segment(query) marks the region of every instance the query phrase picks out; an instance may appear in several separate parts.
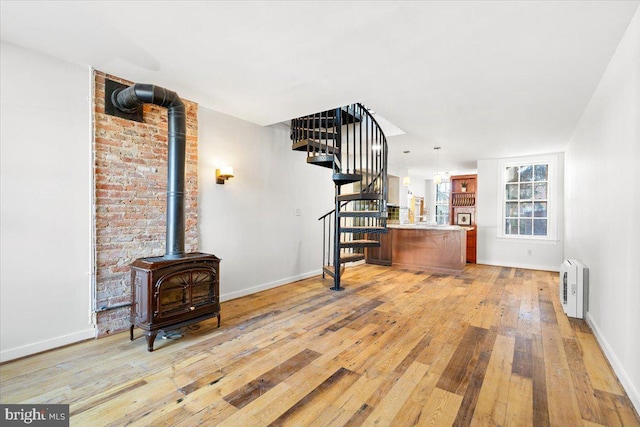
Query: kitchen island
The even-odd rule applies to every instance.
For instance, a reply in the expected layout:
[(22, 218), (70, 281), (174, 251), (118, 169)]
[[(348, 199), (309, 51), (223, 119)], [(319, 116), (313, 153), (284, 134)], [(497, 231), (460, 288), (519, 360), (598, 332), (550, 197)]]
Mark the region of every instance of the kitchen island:
[(426, 270), (451, 274), (460, 274), (466, 264), (466, 229), (455, 225), (389, 224), (387, 235), (381, 235), (381, 244), (379, 248), (367, 248), (367, 262), (372, 264), (385, 265), (391, 265), (399, 267), (420, 270)]

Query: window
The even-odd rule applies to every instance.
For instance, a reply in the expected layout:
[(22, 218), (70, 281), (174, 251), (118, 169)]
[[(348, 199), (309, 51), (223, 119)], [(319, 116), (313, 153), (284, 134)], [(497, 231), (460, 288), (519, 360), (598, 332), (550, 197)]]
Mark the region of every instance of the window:
[(508, 238), (521, 238), (547, 240), (554, 240), (556, 235), (554, 222), (555, 202), (555, 174), (556, 164), (555, 157), (547, 156), (519, 160), (517, 163), (502, 162), (500, 168), (503, 176), (501, 189), (502, 197), (502, 204), (499, 235)]
[(436, 184), (436, 188), (435, 219), (437, 224), (444, 225), (449, 224), (449, 208), (450, 186), (450, 182), (441, 182), (440, 184)]

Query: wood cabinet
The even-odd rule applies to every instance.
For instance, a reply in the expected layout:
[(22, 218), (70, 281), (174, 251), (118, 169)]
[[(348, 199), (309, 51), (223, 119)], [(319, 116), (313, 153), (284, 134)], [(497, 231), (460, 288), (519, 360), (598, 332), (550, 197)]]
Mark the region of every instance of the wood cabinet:
[(472, 229), (468, 229), (467, 234), (467, 263), (476, 263), (476, 241), (477, 231), (475, 225)]
[(390, 234), (393, 259), (393, 266), (417, 270), (427, 270), (449, 274), (460, 274), (466, 264), (465, 254), (466, 250), (466, 232), (458, 228), (437, 226), (432, 227), (410, 226), (397, 225), (390, 230)]
[[(389, 266), (393, 265), (402, 268), (426, 270), (450, 274), (459, 274), (463, 269), (466, 262), (466, 241), (467, 233), (461, 229), (447, 226), (415, 226), (410, 224), (404, 225), (394, 224), (389, 226), (386, 234), (375, 235), (380, 237), (380, 247), (367, 247), (366, 252), (366, 262), (370, 264)], [(369, 239), (377, 238), (369, 234)]]
[(476, 263), (476, 247), (477, 225), (476, 221), (477, 213), (477, 175), (459, 175), (451, 177), (450, 212), (450, 224), (467, 227), (467, 262), (472, 263)]
[(381, 246), (375, 247), (370, 247), (366, 248), (366, 263), (387, 266), (392, 266), (392, 250), (390, 233), (391, 235), (391, 230), (387, 230), (389, 232), (380, 234), (370, 235), (366, 238), (373, 240), (379, 240)]

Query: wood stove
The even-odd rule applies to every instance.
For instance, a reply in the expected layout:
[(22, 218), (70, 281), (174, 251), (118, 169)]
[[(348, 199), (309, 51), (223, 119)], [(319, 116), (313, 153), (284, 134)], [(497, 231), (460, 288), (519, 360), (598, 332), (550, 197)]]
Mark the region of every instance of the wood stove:
[(133, 332), (135, 325), (145, 330), (148, 351), (153, 351), (154, 340), (160, 330), (168, 331), (217, 316), (220, 327), (219, 277), (219, 259), (213, 255), (201, 253), (184, 253), (185, 217), (184, 201), (185, 185), (186, 125), (185, 105), (176, 93), (157, 86), (146, 84), (135, 84), (131, 86), (105, 84), (105, 105), (110, 107), (104, 109), (127, 114), (122, 117), (140, 117), (142, 104), (149, 103), (168, 108), (168, 154), (166, 243), (164, 256), (137, 259), (131, 265), (132, 308), (131, 313), (130, 340), (134, 339)]
[(148, 351), (153, 351), (153, 344), (159, 330), (167, 331), (214, 317), (218, 318), (218, 328), (220, 324), (219, 277), (219, 259), (213, 255), (201, 253), (190, 253), (178, 260), (167, 260), (163, 257), (153, 257), (137, 259), (131, 265), (132, 300), (130, 338), (132, 340), (135, 325), (146, 331)]

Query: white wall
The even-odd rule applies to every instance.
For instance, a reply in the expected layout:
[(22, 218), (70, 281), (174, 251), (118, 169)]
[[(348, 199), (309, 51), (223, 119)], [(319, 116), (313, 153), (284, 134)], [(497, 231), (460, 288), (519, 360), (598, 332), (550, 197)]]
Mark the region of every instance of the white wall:
[(416, 197), (420, 197), (424, 199), (427, 191), (426, 185), (426, 180), (411, 176), (410, 181), (409, 189), (411, 192), (411, 196)]
[(495, 159), (478, 161), (477, 180), (478, 184), (477, 195), (477, 264), (483, 264), (553, 271), (558, 271), (563, 259), (564, 250), (563, 243), (563, 181), (563, 167), (562, 154), (556, 154), (558, 170), (557, 174), (558, 184), (556, 191), (559, 196), (557, 210), (557, 241), (516, 240), (498, 237), (499, 217), (501, 206), (500, 191), (504, 191), (501, 187), (501, 161), (510, 159)]
[(640, 212), (640, 99), (640, 10), (632, 21), (575, 131), (566, 153), (566, 236), (565, 253), (567, 257), (582, 260), (590, 269), (590, 302), (587, 317), (604, 351), (638, 411), (640, 411), (640, 279), (637, 266), (640, 259), (640, 232), (638, 228)]
[(428, 214), (427, 217), (427, 222), (431, 223), (435, 223), (436, 209), (436, 200), (435, 196), (436, 192), (436, 183), (431, 179), (427, 179), (429, 180), (425, 180), (425, 208)]
[(392, 175), (388, 175), (388, 204), (395, 205), (399, 205), (400, 183), (400, 178), (396, 176)]
[(91, 70), (64, 62), (7, 44), (1, 43), (0, 166), (1, 185), (0, 324), (0, 360), (7, 360), (96, 336), (90, 321), (91, 295), (92, 207)]
[[(330, 169), (306, 164), (306, 153), (292, 151), (288, 126), (281, 124), (262, 127), (199, 106), (199, 206), (200, 250), (221, 257), (221, 297), (226, 300), (276, 286), (320, 273), (322, 265), (322, 225), (318, 218), (334, 208), (334, 190)], [(215, 167), (225, 163), (233, 167), (235, 176), (222, 185), (215, 184)], [(295, 209), (301, 209), (298, 217)]]

